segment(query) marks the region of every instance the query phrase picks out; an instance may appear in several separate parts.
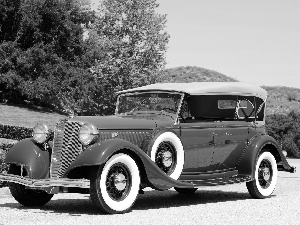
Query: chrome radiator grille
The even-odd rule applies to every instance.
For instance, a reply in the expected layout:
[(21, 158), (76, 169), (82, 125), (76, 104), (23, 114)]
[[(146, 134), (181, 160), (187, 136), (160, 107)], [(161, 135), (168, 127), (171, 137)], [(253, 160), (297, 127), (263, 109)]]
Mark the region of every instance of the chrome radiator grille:
[(78, 122), (64, 121), (60, 121), (57, 125), (54, 132), (54, 139), (53, 148), (52, 152), (51, 159), (50, 178), (57, 178), (61, 177), (78, 155), (82, 152), (83, 148), (78, 136), (79, 130), (82, 125)]

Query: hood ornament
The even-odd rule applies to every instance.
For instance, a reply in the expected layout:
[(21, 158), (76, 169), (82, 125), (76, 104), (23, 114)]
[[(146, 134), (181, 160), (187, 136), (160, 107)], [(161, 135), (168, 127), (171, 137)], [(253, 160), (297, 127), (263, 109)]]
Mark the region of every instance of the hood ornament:
[(76, 114), (73, 109), (68, 109), (67, 111), (68, 115), (68, 119), (69, 117), (70, 119), (75, 117), (76, 115)]

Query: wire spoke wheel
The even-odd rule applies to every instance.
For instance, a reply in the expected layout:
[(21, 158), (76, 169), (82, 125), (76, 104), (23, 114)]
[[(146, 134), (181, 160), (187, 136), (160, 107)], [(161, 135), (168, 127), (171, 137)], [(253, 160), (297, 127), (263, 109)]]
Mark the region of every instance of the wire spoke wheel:
[(153, 162), (155, 162), (158, 167), (171, 178), (177, 180), (180, 176), (183, 168), (184, 162), (184, 153), (183, 146), (179, 137), (175, 133), (167, 131), (157, 131), (153, 136), (148, 146), (147, 154), (148, 154)]
[(273, 155), (268, 151), (263, 151), (258, 157), (256, 163), (254, 174), (254, 180), (251, 181), (246, 183), (247, 188), (251, 196), (255, 198), (265, 198), (270, 197), (270, 195), (274, 192), (277, 181), (277, 166), (276, 161)]
[(140, 180), (139, 169), (135, 161), (132, 157), (128, 155), (123, 153), (119, 153), (112, 156), (105, 164), (100, 166), (96, 173), (92, 175), (90, 191), (91, 199), (92, 201), (102, 212), (111, 214), (120, 213), (124, 213), (129, 211), (134, 203), (137, 197), (140, 186)]
[(124, 199), (128, 194), (130, 190), (131, 186), (131, 177), (130, 172), (128, 168), (125, 164), (121, 163), (117, 163), (112, 166), (107, 175), (106, 183), (106, 187), (108, 195), (113, 199), (117, 201), (120, 201)]

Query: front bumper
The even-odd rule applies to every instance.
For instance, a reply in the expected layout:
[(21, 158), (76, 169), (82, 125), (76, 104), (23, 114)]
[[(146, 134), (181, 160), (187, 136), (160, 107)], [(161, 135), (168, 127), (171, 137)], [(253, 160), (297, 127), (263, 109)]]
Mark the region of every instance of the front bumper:
[(7, 174), (1, 173), (0, 176), (0, 180), (20, 184), (30, 188), (46, 188), (59, 187), (63, 187), (70, 188), (68, 187), (86, 188), (90, 188), (90, 181), (86, 179), (77, 179), (59, 178), (39, 179), (31, 179), (27, 177), (23, 177), (18, 175)]

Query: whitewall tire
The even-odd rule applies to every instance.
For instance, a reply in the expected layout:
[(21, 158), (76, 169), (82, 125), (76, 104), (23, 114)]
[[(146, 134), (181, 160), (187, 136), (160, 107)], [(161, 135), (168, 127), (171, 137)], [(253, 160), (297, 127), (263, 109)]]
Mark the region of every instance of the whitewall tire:
[(182, 171), (184, 163), (184, 153), (182, 144), (178, 136), (171, 132), (163, 132), (155, 136), (153, 140), (155, 141), (150, 146), (150, 152), (149, 154), (151, 158), (167, 175), (176, 180), (178, 179)]
[(140, 183), (140, 178), (139, 169), (136, 163), (133, 158), (126, 154), (120, 153), (115, 155), (114, 155), (106, 162), (104, 166), (101, 166), (91, 180), (91, 198), (94, 204), (103, 212), (112, 214), (117, 213), (124, 213), (130, 210), (136, 199), (139, 191)]
[(273, 192), (275, 188), (277, 181), (277, 172), (278, 174), (276, 161), (274, 157), (270, 152), (266, 151), (261, 153), (258, 157), (256, 164), (255, 171), (255, 179), (251, 181), (246, 183), (249, 192), (252, 197), (256, 198), (260, 198), (260, 199), (269, 197)]

